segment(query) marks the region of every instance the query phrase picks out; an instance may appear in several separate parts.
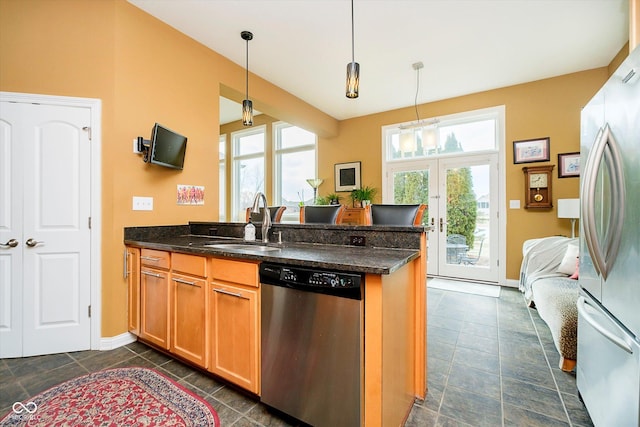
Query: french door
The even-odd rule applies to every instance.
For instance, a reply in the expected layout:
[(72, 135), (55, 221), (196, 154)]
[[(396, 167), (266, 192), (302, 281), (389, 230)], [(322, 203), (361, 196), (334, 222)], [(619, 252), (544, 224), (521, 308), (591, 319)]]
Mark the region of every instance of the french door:
[(388, 165), (384, 196), (384, 203), (426, 203), (428, 206), (423, 219), (424, 224), (431, 226), (428, 236), (428, 264), (427, 271), (429, 275), (490, 282), (498, 282), (498, 188), (498, 154), (479, 154), (433, 159), (424, 159)]
[(91, 302), (91, 234), (89, 220), (91, 213), (91, 147), (89, 139), (92, 109), (83, 107), (2, 101), (0, 108), (0, 357), (17, 357), (89, 349), (91, 345), (91, 324), (89, 311)]

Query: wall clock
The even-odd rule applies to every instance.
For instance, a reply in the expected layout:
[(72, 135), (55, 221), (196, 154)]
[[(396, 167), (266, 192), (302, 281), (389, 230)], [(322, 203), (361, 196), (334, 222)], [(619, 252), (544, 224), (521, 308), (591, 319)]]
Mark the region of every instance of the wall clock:
[(523, 171), (525, 176), (525, 208), (552, 208), (552, 172), (554, 165), (546, 166), (523, 167)]

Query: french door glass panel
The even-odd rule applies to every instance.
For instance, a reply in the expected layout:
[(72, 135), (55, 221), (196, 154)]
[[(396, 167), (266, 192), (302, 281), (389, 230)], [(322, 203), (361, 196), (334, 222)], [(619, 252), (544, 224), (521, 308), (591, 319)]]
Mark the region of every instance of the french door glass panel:
[(423, 217), (423, 224), (426, 225), (429, 217), (428, 207), (429, 203), (429, 169), (415, 169), (413, 170), (400, 170), (392, 172), (393, 200), (393, 204), (411, 204), (420, 203), (428, 205)]

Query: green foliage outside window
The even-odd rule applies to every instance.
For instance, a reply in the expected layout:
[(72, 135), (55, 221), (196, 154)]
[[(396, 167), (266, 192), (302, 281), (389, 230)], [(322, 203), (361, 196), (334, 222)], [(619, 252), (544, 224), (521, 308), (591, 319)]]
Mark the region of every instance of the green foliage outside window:
[(470, 168), (451, 169), (447, 170), (447, 226), (448, 234), (460, 234), (466, 237), (467, 244), (471, 249), (474, 244), (474, 231), (476, 227), (477, 209), (476, 197), (473, 189), (473, 185)]
[[(466, 241), (469, 247), (473, 247), (474, 241), (474, 232), (476, 227), (477, 209), (476, 197), (473, 187), (473, 182), (470, 168), (461, 168), (457, 169), (448, 169), (447, 174), (447, 224), (448, 234), (460, 234), (466, 237)], [(423, 218), (423, 224), (427, 224), (429, 217), (429, 173), (423, 169), (415, 171), (399, 172), (394, 174), (394, 204), (409, 204), (422, 203), (428, 205)], [(443, 153), (462, 152), (461, 145), (453, 133), (448, 135), (444, 145)]]

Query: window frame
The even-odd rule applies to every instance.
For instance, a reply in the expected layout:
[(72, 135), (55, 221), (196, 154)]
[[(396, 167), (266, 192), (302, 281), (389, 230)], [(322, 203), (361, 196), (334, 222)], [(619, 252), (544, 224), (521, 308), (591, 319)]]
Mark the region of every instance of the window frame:
[[(223, 134), (219, 136), (219, 163), (218, 161), (219, 171), (218, 175), (219, 179), (218, 188), (219, 193), (218, 197), (219, 221), (223, 223), (226, 219), (227, 195), (227, 156), (228, 149), (227, 144), (227, 134)], [(220, 149), (224, 146), (224, 150)]]
[[(282, 184), (283, 180), (282, 169), (282, 155), (311, 151), (314, 153), (314, 168), (313, 175), (309, 178), (315, 178), (318, 170), (318, 138), (317, 134), (300, 127), (281, 121), (272, 123), (273, 142), (272, 153), (273, 158), (272, 161), (272, 183), (273, 191), (272, 204), (277, 206), (283, 204), (282, 195)], [(313, 143), (296, 146), (295, 147), (281, 148), (282, 144), (282, 130), (286, 128), (299, 128), (313, 135), (315, 139)], [(299, 217), (298, 212), (288, 209), (284, 211), (283, 222), (299, 222)]]
[[(244, 222), (244, 215), (242, 215), (246, 208), (241, 206), (239, 198), (240, 192), (239, 185), (240, 171), (238, 167), (239, 161), (262, 158), (264, 175), (263, 180), (263, 192), (266, 189), (268, 173), (267, 168), (267, 156), (266, 125), (261, 125), (237, 131), (231, 133), (231, 154), (230, 158), (231, 170), (231, 212), (230, 221), (239, 220)], [(242, 138), (252, 136), (258, 134), (263, 134), (263, 148), (261, 152), (246, 154), (239, 154), (238, 145)]]
[[(416, 121), (410, 122), (398, 123), (382, 127), (382, 138), (383, 164), (389, 163), (408, 162), (418, 161), (458, 155), (469, 155), (500, 152), (502, 140), (502, 129), (504, 129), (504, 121), (505, 117), (504, 106), (498, 106), (468, 111), (437, 117), (422, 119), (423, 127), (433, 126), (437, 129), (447, 126), (459, 125), (490, 120), (494, 121), (494, 147), (485, 149), (455, 153), (442, 153), (438, 152), (432, 155), (407, 156), (395, 159), (391, 157), (391, 139), (392, 135), (402, 133), (403, 130), (419, 128)], [(437, 139), (437, 146), (441, 142)]]

